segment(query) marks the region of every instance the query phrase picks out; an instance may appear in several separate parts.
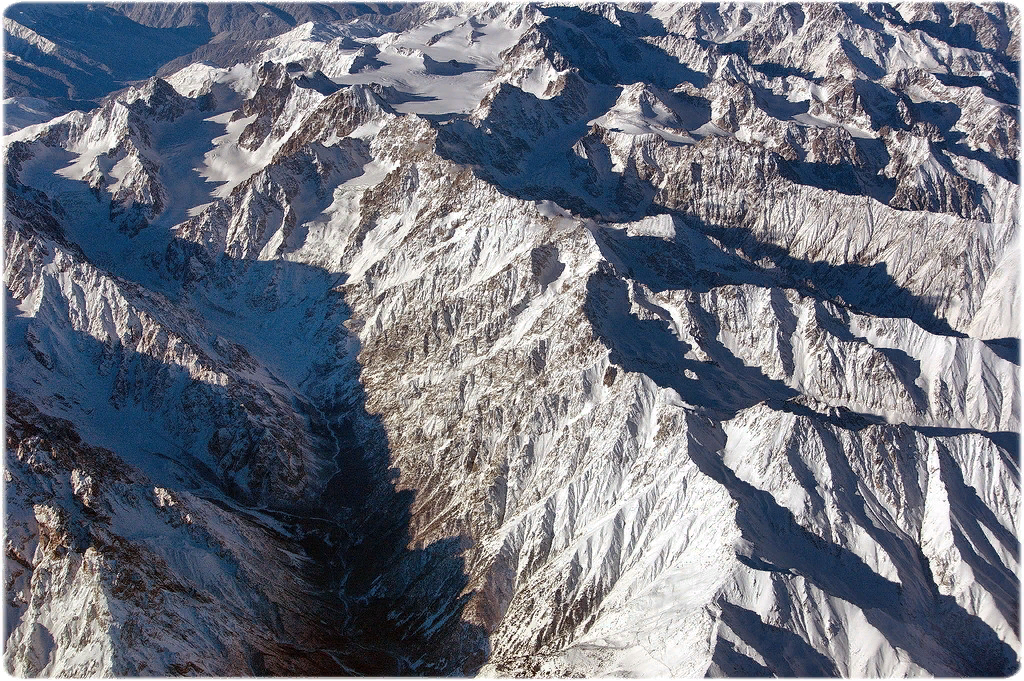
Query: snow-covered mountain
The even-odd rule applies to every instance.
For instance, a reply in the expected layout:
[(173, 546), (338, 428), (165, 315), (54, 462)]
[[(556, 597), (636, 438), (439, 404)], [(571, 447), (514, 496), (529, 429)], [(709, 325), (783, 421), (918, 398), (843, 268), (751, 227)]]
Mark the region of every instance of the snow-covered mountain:
[(349, 3), (118, 3), (103, 5), (51, 3), (23, 3), (7, 7), (4, 13), (5, 65), (4, 92), (4, 134), (72, 110), (90, 110), (102, 96), (159, 73), (171, 73), (186, 65), (202, 60), (232, 65), (258, 52), (260, 41), (274, 37), (308, 21), (341, 21), (368, 14), (386, 20), (389, 14), (400, 26), (404, 13), (399, 5), (372, 5)]
[[(221, 48), (212, 42), (83, 111), (71, 111), (6, 135), (4, 250), (6, 363), (6, 668), (17, 675), (369, 675), (1000, 676), (1019, 668), (1019, 14), (1012, 4), (700, 4), (494, 5), (437, 3), (390, 8), (352, 6), (357, 16), (305, 8), (312, 20), (280, 33), (245, 35), (242, 8)], [(196, 25), (190, 5), (75, 7), (161, 29)]]

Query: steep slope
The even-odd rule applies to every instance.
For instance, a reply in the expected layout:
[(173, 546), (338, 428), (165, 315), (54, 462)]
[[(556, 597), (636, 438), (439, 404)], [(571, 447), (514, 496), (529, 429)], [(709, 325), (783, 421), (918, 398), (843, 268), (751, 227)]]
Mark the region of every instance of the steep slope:
[(87, 111), (94, 108), (98, 99), (133, 82), (161, 73), (171, 73), (188, 64), (201, 61), (231, 65), (259, 53), (261, 42), (309, 21), (341, 21), (363, 15), (382, 16), (398, 11), (399, 6), (331, 3), (298, 4), (112, 3), (103, 6), (68, 3), (21, 4), (10, 6), (4, 13), (5, 53), (4, 134), (73, 110)]
[(659, 4), (652, 6), (410, 6), (381, 20), (314, 21), (247, 47), (242, 64), (195, 63), (114, 94), (92, 113), (73, 112), (8, 136), (5, 240), (8, 454), (8, 669), (22, 674), (210, 674), (785, 675), (1007, 675), (1019, 666), (1018, 136), (1018, 18), (1013, 7)]

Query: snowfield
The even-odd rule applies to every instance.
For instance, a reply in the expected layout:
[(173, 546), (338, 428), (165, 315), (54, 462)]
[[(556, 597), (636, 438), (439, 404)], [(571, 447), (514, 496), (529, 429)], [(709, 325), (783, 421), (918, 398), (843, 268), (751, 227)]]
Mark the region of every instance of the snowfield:
[[(412, 4), (399, 7), (257, 6), (123, 6), (84, 10), (152, 36), (185, 30), (159, 75), (141, 79), (73, 31), (58, 35), (61, 13), (5, 16), (18, 95), (5, 98), (6, 669), (22, 676), (300, 675), (665, 676), (1008, 676), (1020, 668), (1019, 13), (1013, 5), (661, 4)], [(71, 89), (86, 66), (125, 86), (87, 105), (40, 95), (46, 73)]]

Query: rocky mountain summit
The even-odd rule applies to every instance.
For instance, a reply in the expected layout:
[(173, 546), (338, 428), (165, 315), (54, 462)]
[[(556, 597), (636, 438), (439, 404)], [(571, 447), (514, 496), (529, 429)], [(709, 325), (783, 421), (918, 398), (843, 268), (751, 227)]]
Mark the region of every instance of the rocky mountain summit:
[[(1015, 6), (998, 4), (437, 4), (293, 8), (246, 33), (254, 6), (127, 5), (67, 10), (192, 35), (146, 80), (5, 136), (6, 530), (5, 666), (14, 675), (54, 675), (1003, 676), (1020, 667), (1019, 287), (1020, 23)], [(8, 30), (52, 57), (54, 74), (102, 66), (75, 34), (40, 39), (8, 12)], [(16, 41), (7, 68), (36, 54)], [(27, 5), (40, 32), (57, 20)], [(111, 66), (112, 83), (133, 79)]]

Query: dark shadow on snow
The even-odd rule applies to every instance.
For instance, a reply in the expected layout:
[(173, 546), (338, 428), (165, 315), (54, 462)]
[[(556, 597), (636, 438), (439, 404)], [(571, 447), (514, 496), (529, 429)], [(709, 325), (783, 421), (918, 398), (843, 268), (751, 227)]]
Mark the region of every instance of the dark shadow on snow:
[[(936, 4), (933, 10), (938, 21), (929, 19), (908, 22), (896, 11), (886, 11), (886, 18), (900, 26), (907, 31), (919, 30), (952, 46), (990, 54), (1012, 73), (1020, 73), (1020, 62), (1009, 55), (1006, 49), (993, 49), (984, 46), (979, 39), (975, 27), (968, 23), (954, 23), (954, 18), (948, 5)], [(1012, 43), (1013, 38), (1006, 23), (988, 13), (991, 20), (991, 26), (999, 35), (998, 42), (1006, 46)], [(999, 88), (1005, 98), (997, 98), (1011, 104), (1017, 99), (1017, 95)], [(886, 6), (874, 2), (870, 7), (876, 11)], [(1003, 83), (1010, 81), (1004, 77)]]
[(651, 311), (662, 313), (660, 319), (642, 319), (630, 311), (628, 283), (603, 263), (587, 282), (587, 295), (584, 309), (597, 335), (611, 350), (610, 361), (628, 371), (645, 374), (660, 386), (674, 389), (685, 402), (704, 408), (720, 419), (729, 418), (741, 410), (766, 400), (777, 402), (796, 395), (795, 391), (780, 382), (768, 378), (757, 368), (746, 365), (717, 340), (717, 324), (714, 318), (704, 313), (703, 326), (710, 329), (702, 339), (702, 349), (711, 357), (706, 362), (687, 357), (690, 346), (676, 337), (666, 319), (667, 315), (661, 308)]
[(1007, 338), (991, 339), (983, 341), (990, 350), (1003, 359), (1020, 366), (1020, 338), (1008, 337)]
[[(771, 572), (788, 571), (803, 577), (827, 594), (849, 602), (862, 610), (870, 624), (881, 632), (891, 644), (905, 651), (917, 665), (937, 676), (953, 673), (971, 676), (1002, 676), (1016, 669), (1016, 653), (980, 618), (967, 612), (952, 597), (940, 594), (931, 578), (927, 562), (921, 555), (909, 557), (918, 572), (927, 578), (916, 585), (927, 587), (924, 592), (907, 593), (903, 586), (880, 576), (850, 550), (825, 540), (800, 526), (790, 511), (778, 504), (770, 493), (759, 489), (740, 479), (723, 461), (719, 453), (725, 449), (725, 434), (716, 426), (714, 442), (702, 442), (689, 449), (693, 461), (702, 472), (724, 486), (737, 504), (736, 521), (752, 552), (772, 567)], [(886, 532), (869, 523), (867, 529), (882, 538), (889, 547), (902, 545), (902, 539), (882, 537)], [(927, 646), (915, 628), (927, 633), (937, 644)], [(843, 475), (837, 483), (841, 488), (855, 483)], [(771, 670), (775, 675), (789, 675), (784, 667)], [(860, 498), (850, 489), (845, 499)], [(757, 635), (771, 632), (763, 625)], [(840, 464), (837, 456), (829, 464)], [(746, 642), (754, 647), (756, 640)]]
[(1005, 567), (994, 546), (993, 541), (1019, 561), (1020, 553), (1020, 540), (1001, 524), (987, 504), (980, 497), (976, 489), (965, 482), (961, 468), (941, 443), (939, 449), (940, 474), (942, 481), (950, 493), (952, 515), (956, 521), (953, 525), (953, 541), (964, 560), (971, 568), (978, 583), (994, 596), (995, 604), (1007, 621), (1015, 630), (1019, 628), (1020, 584), (1018, 574)]
[[(766, 271), (737, 256), (730, 258), (713, 244), (701, 242), (702, 229), (671, 239), (627, 235), (623, 230), (592, 228), (604, 255), (613, 265), (604, 265), (588, 280), (585, 310), (599, 338), (611, 349), (610, 361), (628, 371), (644, 373), (660, 386), (671, 388), (718, 420), (764, 400), (782, 411), (806, 415), (823, 440), (834, 483), (847, 493), (837, 495), (843, 512), (850, 515), (894, 561), (902, 585), (881, 577), (852, 552), (808, 532), (769, 494), (739, 479), (715, 453), (724, 450), (724, 435), (721, 443), (703, 443), (689, 450), (701, 471), (727, 488), (738, 504), (737, 523), (754, 550), (739, 559), (753, 569), (805, 577), (828, 594), (856, 604), (891, 643), (909, 652), (915, 663), (932, 673), (1002, 675), (1015, 667), (1015, 654), (988, 625), (939, 591), (926, 560), (912, 539), (875, 523), (858, 492), (858, 477), (842, 454), (843, 448), (825, 424), (852, 430), (885, 423), (882, 418), (838, 409), (823, 414), (799, 403), (793, 390), (746, 365), (715, 340), (719, 328), (708, 314), (698, 326), (704, 328), (701, 344), (711, 361), (701, 362), (686, 356), (690, 347), (672, 332), (666, 311), (638, 300), (654, 318), (643, 319), (630, 310), (628, 277), (655, 291), (677, 288), (701, 293), (724, 283), (765, 285), (765, 280), (796, 273), (807, 276), (801, 288), (818, 299), (834, 296), (827, 291), (834, 285), (852, 286), (850, 279), (886, 277), (883, 268), (819, 267), (793, 259), (779, 250), (771, 256), (784, 267)], [(968, 554), (976, 542), (981, 552), (964, 557), (1000, 602), (998, 608), (1013, 622), (1019, 582), (1005, 570), (980, 527), (984, 526), (1006, 550), (1017, 556), (1020, 547), (972, 491), (965, 488), (953, 461), (944, 462), (944, 480), (951, 489), (959, 489), (964, 510), (953, 509), (962, 529), (955, 539)], [(732, 611), (722, 619), (761, 655), (774, 675), (836, 675), (829, 665), (817, 665), (801, 652), (806, 644), (794, 634), (778, 631), (746, 611)], [(730, 645), (716, 648), (717, 663), (752, 672), (761, 668)], [(813, 504), (824, 507), (813, 476), (791, 451), (789, 460)], [(899, 352), (888, 356), (905, 381), (912, 383), (921, 370), (915, 361)], [(913, 304), (912, 299), (899, 300), (899, 289), (889, 280), (884, 288), (889, 303)], [(924, 649), (910, 622), (939, 644)], [(960, 431), (920, 428), (927, 435), (958, 435)], [(879, 312), (882, 301), (863, 297), (858, 301)], [(850, 332), (835, 323), (837, 338), (856, 340)], [(710, 229), (718, 241), (730, 242), (729, 233)], [(774, 646), (762, 647), (760, 643), (775, 636)], [(924, 500), (908, 498), (907, 503), (919, 506)], [(829, 324), (830, 315), (821, 315), (824, 324)], [(997, 445), (1012, 452), (1001, 439)], [(913, 480), (912, 469), (903, 474)]]
[[(886, 264), (864, 265), (845, 263), (837, 265), (821, 261), (810, 261), (792, 256), (782, 247), (760, 241), (746, 228), (713, 226), (691, 216), (681, 217), (673, 215), (676, 237), (629, 236), (621, 229), (597, 228), (593, 232), (605, 258), (622, 266), (625, 274), (656, 292), (672, 289), (685, 289), (701, 292), (726, 284), (751, 284), (759, 286), (791, 288), (806, 296), (834, 302), (840, 306), (871, 315), (885, 317), (909, 317), (932, 333), (959, 336), (928, 302), (898, 285), (889, 273)], [(756, 263), (768, 258), (773, 266), (767, 268)], [(837, 326), (835, 332), (841, 335), (845, 331)]]
[[(409, 511), (416, 492), (395, 489), (397, 471), (391, 468), (388, 438), (379, 417), (366, 411), (355, 338), (341, 324), (350, 314), (338, 287), (345, 278), (310, 266), (282, 260), (262, 261), (215, 257), (193, 242), (171, 237), (162, 255), (138, 253), (150, 266), (159, 265), (177, 309), (187, 311), (201, 300), (228, 302), (223, 315), (274, 315), (280, 310), (305, 304), (318, 312), (300, 325), (267, 325), (260, 348), (287, 347), (297, 339), (308, 339), (308, 348), (334, 347), (337, 351), (318, 358), (308, 378), (295, 390), (273, 375), (270, 389), (250, 382), (255, 395), (289, 399), (314, 449), (324, 453), (316, 466), (335, 473), (326, 481), (297, 479), (289, 467), (292, 434), (281, 423), (267, 421), (275, 412), (266, 410), (264, 398), (240, 400), (233, 388), (194, 381), (182, 367), (163, 363), (122, 343), (104, 344), (83, 333), (50, 335), (49, 327), (37, 323), (35, 345), (62, 348), (61, 337), (72, 335), (78, 365), (126, 368), (128, 392), (118, 397), (158, 413), (200, 409), (210, 430), (203, 437), (153, 443), (151, 453), (132, 452), (125, 460), (169, 472), (177, 491), (188, 492), (256, 520), (273, 518), (290, 532), (311, 562), (303, 569), (307, 580), (323, 590), (312, 611), (323, 610), (324, 626), (316, 652), (303, 647), (305, 641), (278, 641), (295, 652), (294, 668), (334, 676), (360, 674), (376, 676), (474, 674), (490, 651), (486, 632), (461, 620), (461, 613), (472, 593), (463, 593), (468, 583), (461, 554), (469, 541), (462, 537), (447, 538), (420, 549), (410, 549)], [(215, 360), (237, 368), (242, 383), (251, 359), (243, 336), (234, 341), (222, 322), (193, 340)], [(286, 499), (277, 492), (274, 481), (285, 479), (321, 490), (316, 498)], [(24, 186), (8, 187), (8, 199), (20, 206), (43, 198)], [(55, 222), (40, 226), (47, 237), (65, 241), (67, 237)], [(252, 669), (238, 669), (239, 675), (268, 673), (256, 660)], [(53, 372), (55, 393), (71, 389)], [(119, 269), (124, 278), (136, 270), (127, 264)], [(69, 242), (67, 248), (84, 256), (77, 243)], [(88, 424), (89, 414), (80, 411), (75, 418)], [(44, 353), (28, 361), (48, 362)], [(132, 382), (131, 376), (145, 376), (144, 382)], [(8, 374), (19, 369), (8, 364)]]
[[(586, 80), (613, 86), (642, 82), (663, 88), (670, 89), (684, 82), (689, 82), (702, 89), (709, 82), (707, 75), (693, 70), (663, 50), (640, 39), (641, 32), (635, 37), (629, 35), (628, 31), (601, 16), (574, 6), (560, 5), (539, 8), (550, 19), (538, 25), (538, 29), (548, 34), (559, 51), (567, 57), (573, 65), (579, 67)], [(625, 16), (634, 18), (626, 27), (640, 32), (653, 31), (653, 35), (664, 34), (664, 27), (658, 22), (637, 20), (635, 13), (621, 12)], [(625, 62), (629, 68), (625, 74), (615, 66), (616, 62)]]
[(896, 192), (897, 180), (879, 174), (888, 164), (891, 158), (882, 140), (874, 139), (854, 138), (853, 140), (862, 161), (858, 166), (851, 163), (841, 163), (833, 164), (796, 160), (792, 161), (780, 160), (779, 167), (780, 174), (793, 183), (816, 187), (820, 189), (838, 192), (850, 196), (868, 196), (886, 205), (891, 201)]
[[(102, 97), (132, 81), (150, 77), (166, 62), (191, 51), (209, 40), (213, 35), (207, 25), (195, 25), (172, 28), (155, 28), (140, 24), (107, 7), (65, 2), (55, 6), (48, 3), (19, 3), (8, 7), (3, 15), (27, 26), (56, 44), (82, 54), (94, 63), (83, 62), (73, 57), (77, 67), (70, 67), (26, 41), (7, 34), (5, 42), (5, 50), (21, 57), (34, 66), (47, 68), (60, 75), (60, 79), (43, 79), (37, 69), (26, 69), (24, 75), (29, 79), (28, 94), (39, 97), (65, 97), (75, 100), (92, 100)], [(12, 67), (12, 62), (6, 61), (5, 69)]]
[[(312, 506), (318, 516), (336, 514), (334, 524), (296, 522), (294, 531), (322, 571), (322, 582), (344, 600), (346, 616), (337, 624), (344, 644), (333, 656), (353, 672), (377, 676), (472, 674), (485, 662), (489, 646), (485, 631), (461, 620), (461, 612), (473, 593), (462, 594), (468, 583), (461, 554), (469, 541), (462, 537), (445, 538), (420, 549), (410, 549), (410, 509), (416, 493), (394, 487), (399, 471), (391, 467), (388, 438), (378, 415), (369, 413), (359, 377), (356, 338), (341, 325), (342, 318), (329, 318), (319, 328), (312, 325), (307, 334), (331, 333), (339, 348), (336, 354), (321, 358), (302, 387), (303, 398), (317, 403), (304, 409), (311, 430), (324, 442), (337, 468)], [(345, 278), (289, 261), (240, 261), (222, 256), (211, 262), (194, 243), (177, 241), (167, 250), (170, 263), (178, 263), (189, 288), (200, 292), (205, 285), (219, 287), (244, 273), (251, 278), (253, 268), (269, 270), (255, 277), (279, 285), (322, 277), (325, 282), (323, 306), (336, 306), (346, 318), (349, 313), (339, 289)], [(297, 290), (277, 290), (270, 295), (269, 306), (310, 295), (308, 284)]]
[(775, 677), (771, 670), (748, 656), (738, 651), (731, 642), (719, 636), (716, 641), (712, 656), (711, 664), (705, 677), (770, 678)]
[(798, 635), (787, 630), (764, 622), (757, 613), (724, 601), (720, 603), (721, 609), (721, 620), (764, 659), (773, 676), (796, 678), (800, 677), (819, 678), (840, 676), (833, 662), (812, 647)]
[(807, 295), (830, 300), (855, 311), (882, 317), (909, 317), (924, 328), (935, 334), (963, 337), (964, 334), (954, 331), (945, 319), (938, 316), (934, 308), (929, 302), (898, 285), (888, 271), (888, 265), (884, 262), (868, 265), (850, 263), (834, 264), (822, 261), (808, 261), (792, 256), (782, 247), (757, 240), (747, 228), (711, 226), (689, 217), (685, 221), (702, 233), (712, 236), (727, 247), (735, 250), (752, 262), (768, 257), (784, 276), (785, 285)]

